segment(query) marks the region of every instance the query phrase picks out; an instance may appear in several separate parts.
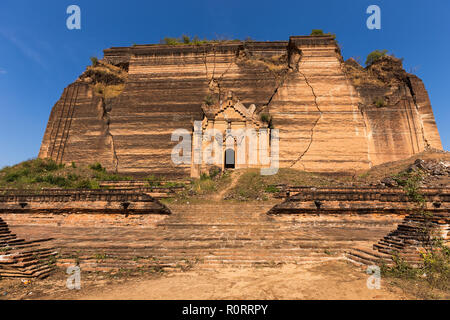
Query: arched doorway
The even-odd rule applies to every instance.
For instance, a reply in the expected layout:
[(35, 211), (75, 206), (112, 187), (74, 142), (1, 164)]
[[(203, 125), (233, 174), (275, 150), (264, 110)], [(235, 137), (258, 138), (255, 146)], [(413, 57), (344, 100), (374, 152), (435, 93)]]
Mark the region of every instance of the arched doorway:
[(225, 169), (234, 169), (235, 167), (235, 151), (232, 149), (226, 149), (225, 154)]

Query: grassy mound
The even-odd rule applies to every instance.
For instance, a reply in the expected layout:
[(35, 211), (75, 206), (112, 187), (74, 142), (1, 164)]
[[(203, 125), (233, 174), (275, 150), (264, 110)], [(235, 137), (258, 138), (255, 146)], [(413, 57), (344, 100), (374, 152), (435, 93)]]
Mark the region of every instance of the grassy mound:
[(132, 178), (121, 175), (108, 173), (99, 163), (88, 165), (77, 165), (73, 162), (72, 165), (57, 164), (54, 160), (48, 159), (32, 159), (10, 167), (6, 167), (0, 170), (0, 188), (25, 189), (58, 188), (71, 189), (71, 188), (90, 189), (95, 189), (99, 188), (99, 181), (107, 181), (130, 180)]
[[(365, 172), (351, 173), (316, 173), (303, 171), (294, 169), (280, 168), (276, 175), (268, 176), (261, 176), (259, 169), (246, 170), (240, 177), (238, 182), (235, 187), (230, 190), (225, 198), (242, 201), (253, 200), (265, 200), (278, 191), (275, 185), (283, 184), (294, 186), (323, 187), (367, 186), (378, 184), (383, 178), (390, 177), (395, 178), (413, 164), (417, 159), (428, 160), (450, 161), (450, 155), (447, 153), (427, 151), (417, 154), (410, 158), (404, 160), (387, 163), (376, 166)], [(443, 177), (437, 180), (447, 181), (449, 177)]]
[(312, 173), (293, 169), (281, 168), (276, 175), (266, 176), (261, 175), (259, 169), (253, 169), (245, 171), (240, 177), (238, 182), (235, 187), (231, 189), (225, 198), (243, 201), (250, 200), (267, 200), (270, 195), (279, 191), (274, 185), (284, 184), (288, 185), (301, 186), (322, 187), (339, 184), (340, 180), (345, 181), (350, 180), (352, 176), (346, 175), (333, 175), (322, 173)]

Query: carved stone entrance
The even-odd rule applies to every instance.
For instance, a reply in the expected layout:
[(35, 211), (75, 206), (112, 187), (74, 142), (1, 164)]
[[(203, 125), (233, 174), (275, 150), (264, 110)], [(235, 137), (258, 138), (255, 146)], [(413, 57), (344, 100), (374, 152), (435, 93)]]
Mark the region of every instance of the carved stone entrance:
[[(230, 91), (224, 100), (217, 100), (206, 102), (202, 105), (204, 116), (201, 126), (193, 135), (193, 153), (191, 165), (191, 177), (198, 177), (203, 173), (208, 173), (210, 168), (214, 167), (222, 169), (260, 168), (268, 166), (259, 162), (259, 156), (265, 152), (270, 152), (270, 130), (267, 121), (263, 121), (262, 114), (267, 113), (265, 106), (258, 108), (253, 104), (247, 107), (242, 104), (237, 97), (234, 96)], [(201, 163), (194, 160), (201, 159)]]

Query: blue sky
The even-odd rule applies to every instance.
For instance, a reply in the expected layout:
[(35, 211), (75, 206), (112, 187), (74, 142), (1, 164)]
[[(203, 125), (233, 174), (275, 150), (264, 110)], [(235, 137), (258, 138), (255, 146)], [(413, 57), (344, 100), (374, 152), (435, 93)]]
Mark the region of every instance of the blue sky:
[[(399, 57), (403, 57), (405, 69), (415, 73), (422, 78), (429, 93), (443, 144), (447, 151), (450, 146), (450, 112), (448, 106), (450, 102), (448, 75), (450, 71), (450, 23), (447, 18), (450, 11), (450, 0), (421, 1), (417, 0), (402, 1), (350, 0), (243, 1), (228, 0), (191, 1), (93, 0), (43, 0), (37, 1), (1, 0), (0, 8), (0, 167), (13, 164), (37, 156), (51, 108), (59, 98), (64, 88), (76, 79), (90, 62), (90, 56), (102, 57), (102, 50), (112, 46), (128, 46), (134, 44), (155, 43), (167, 36), (175, 37), (186, 34), (212, 39), (219, 37), (244, 39), (248, 36), (256, 40), (286, 40), (292, 35), (308, 35), (312, 29), (322, 29), (336, 34), (345, 59), (359, 56), (363, 62), (367, 54), (376, 49), (385, 49)], [(380, 5), (382, 13), (382, 30), (369, 30), (366, 26), (366, 8), (372, 4)], [(66, 26), (66, 8), (74, 3), (81, 8), (81, 30), (68, 30)]]

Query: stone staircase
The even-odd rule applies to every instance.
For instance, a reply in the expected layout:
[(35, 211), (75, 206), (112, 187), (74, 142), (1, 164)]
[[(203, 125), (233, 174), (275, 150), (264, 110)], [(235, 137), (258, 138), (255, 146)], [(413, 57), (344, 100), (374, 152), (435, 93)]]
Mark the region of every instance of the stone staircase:
[(446, 246), (449, 242), (450, 217), (448, 212), (439, 212), (434, 214), (427, 218), (424, 215), (416, 213), (409, 215), (401, 222), (395, 230), (390, 232), (375, 243), (372, 247), (360, 248), (354, 248), (348, 252), (347, 257), (349, 261), (367, 265), (371, 264), (392, 266), (394, 263), (393, 257), (397, 256), (409, 264), (416, 266), (422, 264), (423, 260), (420, 253), (430, 249), (430, 245), (428, 237), (441, 238)]
[(27, 241), (22, 239), (18, 239), (16, 235), (11, 232), (7, 224), (0, 217), (0, 277), (40, 278), (44, 278), (50, 274), (54, 268), (55, 258), (57, 253), (53, 248), (45, 245), (52, 239), (42, 239), (31, 241)]
[(224, 266), (239, 266), (243, 267), (274, 266), (285, 263), (306, 264), (338, 259), (344, 259), (344, 252), (359, 244), (369, 244), (391, 229), (395, 222), (391, 219), (353, 220), (340, 217), (328, 220), (321, 218), (319, 222), (312, 218), (294, 220), (265, 214), (274, 206), (274, 202), (242, 203), (232, 203), (220, 201), (202, 204), (169, 205), (173, 215), (167, 217), (154, 228), (123, 227), (119, 228), (79, 228), (40, 226), (33, 226), (34, 232), (51, 234), (60, 250), (59, 266), (65, 267), (76, 264), (86, 271), (136, 270), (153, 268), (155, 270), (181, 268), (187, 268), (195, 264), (198, 268), (213, 269)]

